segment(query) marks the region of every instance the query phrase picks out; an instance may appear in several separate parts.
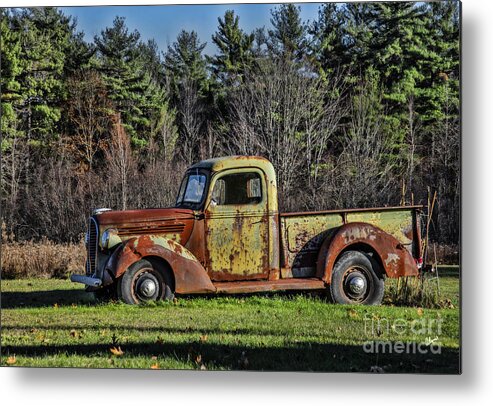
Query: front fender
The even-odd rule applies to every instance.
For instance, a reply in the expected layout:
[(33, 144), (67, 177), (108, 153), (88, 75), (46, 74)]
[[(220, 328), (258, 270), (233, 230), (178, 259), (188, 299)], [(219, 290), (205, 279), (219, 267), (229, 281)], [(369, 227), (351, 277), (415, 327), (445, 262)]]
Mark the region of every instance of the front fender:
[(107, 267), (114, 277), (118, 278), (127, 270), (129, 266), (145, 257), (158, 257), (165, 261), (170, 267), (174, 276), (176, 293), (202, 293), (213, 292), (216, 290), (205, 270), (202, 265), (191, 252), (181, 245), (173, 240), (161, 236), (147, 235), (142, 236), (130, 239), (122, 243), (115, 251), (108, 262)]
[(388, 277), (414, 276), (418, 276), (418, 268), (410, 252), (393, 236), (379, 228), (367, 223), (356, 222), (346, 224), (339, 228), (338, 231), (330, 235), (323, 243), (319, 253), (317, 264), (317, 275), (327, 283), (330, 283), (332, 271), (338, 257), (343, 251), (351, 248), (351, 246), (364, 246), (368, 247), (376, 254)]

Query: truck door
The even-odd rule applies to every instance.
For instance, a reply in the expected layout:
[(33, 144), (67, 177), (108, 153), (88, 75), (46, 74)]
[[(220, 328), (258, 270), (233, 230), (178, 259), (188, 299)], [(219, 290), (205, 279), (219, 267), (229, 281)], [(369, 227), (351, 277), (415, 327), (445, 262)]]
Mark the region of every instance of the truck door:
[(205, 214), (205, 228), (207, 268), (211, 280), (220, 281), (259, 279), (267, 279), (269, 271), (269, 231), (267, 191), (264, 174), (261, 170), (253, 168), (241, 168), (222, 171), (213, 176), (211, 183)]

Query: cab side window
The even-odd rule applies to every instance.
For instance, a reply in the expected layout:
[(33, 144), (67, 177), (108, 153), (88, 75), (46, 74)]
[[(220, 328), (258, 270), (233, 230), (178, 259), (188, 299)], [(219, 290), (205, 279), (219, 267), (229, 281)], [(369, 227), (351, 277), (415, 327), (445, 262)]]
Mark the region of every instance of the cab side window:
[(262, 202), (262, 182), (259, 174), (254, 172), (248, 172), (244, 173), (240, 173), (225, 175), (216, 181), (212, 194), (212, 199), (215, 201), (216, 205), (241, 205), (256, 204)]

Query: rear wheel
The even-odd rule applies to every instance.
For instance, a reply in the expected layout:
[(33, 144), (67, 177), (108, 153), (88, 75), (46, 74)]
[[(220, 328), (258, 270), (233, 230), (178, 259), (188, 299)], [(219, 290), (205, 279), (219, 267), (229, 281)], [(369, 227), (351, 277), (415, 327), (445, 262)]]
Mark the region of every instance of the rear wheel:
[(332, 273), (331, 283), (329, 287), (331, 297), (336, 303), (345, 304), (357, 304), (376, 305), (381, 303), (384, 295), (384, 282), (382, 269), (379, 265), (370, 255), (357, 251), (347, 251), (337, 260)]
[(136, 304), (149, 301), (172, 299), (173, 296), (168, 270), (159, 269), (150, 262), (146, 260), (141, 260), (132, 264), (118, 281), (118, 298), (128, 304)]

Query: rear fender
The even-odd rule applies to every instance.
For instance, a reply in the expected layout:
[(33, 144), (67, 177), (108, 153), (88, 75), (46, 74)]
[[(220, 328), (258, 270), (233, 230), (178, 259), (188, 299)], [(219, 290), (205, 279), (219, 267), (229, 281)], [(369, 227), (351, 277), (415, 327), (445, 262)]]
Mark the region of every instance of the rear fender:
[(161, 236), (147, 235), (130, 239), (126, 241), (119, 247), (115, 251), (108, 262), (107, 267), (114, 277), (118, 278), (127, 270), (129, 266), (143, 258), (148, 257), (158, 257), (165, 261), (170, 267), (174, 277), (176, 293), (201, 293), (214, 292), (215, 288), (202, 265), (193, 254), (180, 244), (170, 239), (165, 238)]
[(337, 232), (329, 235), (322, 245), (319, 254), (317, 264), (317, 276), (321, 278), (325, 283), (330, 283), (333, 268), (338, 258), (342, 252), (349, 249), (353, 246), (357, 249), (361, 249), (362, 246), (374, 252), (378, 256), (377, 261), (382, 265), (386, 275), (393, 278), (404, 276), (418, 276), (418, 268), (411, 254), (396, 238), (379, 228), (367, 223), (355, 222), (346, 224), (339, 228)]

